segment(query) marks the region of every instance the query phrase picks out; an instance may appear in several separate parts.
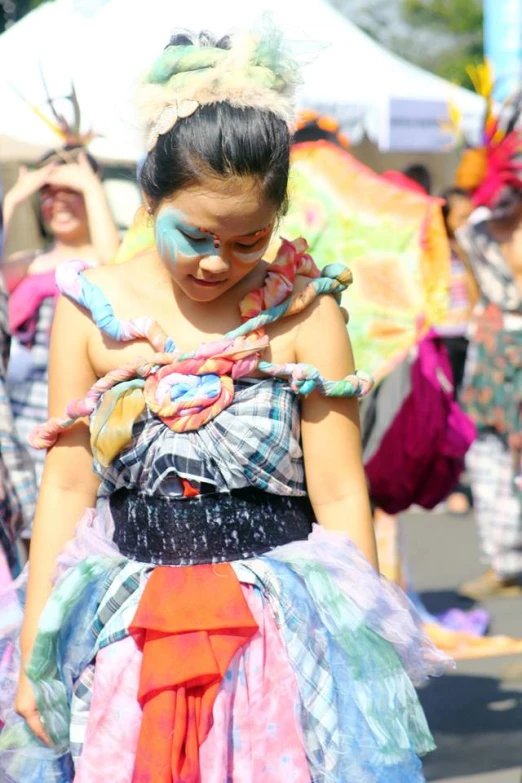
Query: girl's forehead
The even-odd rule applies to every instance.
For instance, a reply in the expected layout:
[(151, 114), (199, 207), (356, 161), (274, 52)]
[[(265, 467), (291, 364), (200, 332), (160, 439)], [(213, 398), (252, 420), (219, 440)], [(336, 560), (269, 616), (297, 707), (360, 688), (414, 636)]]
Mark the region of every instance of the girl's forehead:
[(181, 191), (161, 205), (159, 212), (164, 215), (170, 215), (173, 221), (198, 229), (204, 227), (210, 232), (225, 236), (247, 236), (263, 229), (273, 223), (277, 212), (276, 207), (268, 200), (260, 187), (255, 189), (251, 187), (239, 189), (232, 187), (229, 192), (198, 188)]

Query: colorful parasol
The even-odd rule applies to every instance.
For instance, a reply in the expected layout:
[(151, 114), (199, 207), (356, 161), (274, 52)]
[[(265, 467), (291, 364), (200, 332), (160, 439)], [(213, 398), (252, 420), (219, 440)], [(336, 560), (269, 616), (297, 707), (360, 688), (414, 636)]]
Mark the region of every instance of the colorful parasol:
[(350, 312), (350, 332), (358, 365), (379, 379), (385, 376), (405, 355), (429, 327), (443, 322), (448, 305), (450, 253), (438, 200), (400, 187), (388, 181), (360, 163), (344, 149), (328, 141), (300, 142), (293, 147), (289, 212), (282, 222), (278, 234), (287, 237), (304, 236), (310, 244), (310, 252), (319, 267), (336, 262), (346, 263), (353, 270), (355, 285), (344, 297), (343, 304)]

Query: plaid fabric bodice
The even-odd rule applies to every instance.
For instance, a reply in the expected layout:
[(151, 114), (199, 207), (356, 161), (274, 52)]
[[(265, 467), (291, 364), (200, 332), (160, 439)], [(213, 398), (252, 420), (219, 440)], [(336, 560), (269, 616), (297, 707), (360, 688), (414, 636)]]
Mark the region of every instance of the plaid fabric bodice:
[(102, 480), (101, 495), (108, 495), (120, 488), (138, 489), (146, 494), (182, 497), (204, 491), (222, 492), (250, 486), (280, 495), (305, 495), (304, 474), (300, 436), (299, 402), (286, 382), (275, 379), (244, 379), (236, 383), (235, 395), (232, 403), (204, 426), (195, 431), (177, 432), (172, 430), (147, 407), (135, 421), (130, 443), (105, 466), (97, 459), (94, 466)]

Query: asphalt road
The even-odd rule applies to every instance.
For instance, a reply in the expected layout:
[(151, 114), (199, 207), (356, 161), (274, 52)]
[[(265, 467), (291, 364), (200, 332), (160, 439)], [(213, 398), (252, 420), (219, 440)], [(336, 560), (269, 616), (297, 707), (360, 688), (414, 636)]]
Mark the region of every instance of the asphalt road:
[[(455, 673), (432, 681), (420, 695), (439, 748), (425, 759), (426, 780), (441, 783), (522, 783), (522, 656), (509, 656), (459, 662)], [(457, 518), (442, 514), (409, 514), (404, 516), (405, 536), (414, 584), (430, 611), (437, 612), (451, 606), (470, 607), (471, 603), (459, 598), (454, 591), (460, 583), (481, 573), (484, 567), (480, 564), (473, 516)], [(482, 605), (492, 614), (491, 632), (522, 637), (522, 598), (488, 600)], [(512, 670), (517, 663), (518, 674)]]

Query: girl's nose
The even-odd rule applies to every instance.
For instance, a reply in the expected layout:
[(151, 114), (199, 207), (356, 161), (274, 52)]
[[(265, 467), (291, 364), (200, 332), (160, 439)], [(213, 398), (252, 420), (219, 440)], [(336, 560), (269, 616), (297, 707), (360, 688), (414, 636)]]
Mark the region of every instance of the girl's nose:
[(200, 269), (209, 274), (216, 275), (224, 274), (229, 271), (230, 265), (228, 261), (219, 254), (214, 254), (203, 257), (199, 263)]

